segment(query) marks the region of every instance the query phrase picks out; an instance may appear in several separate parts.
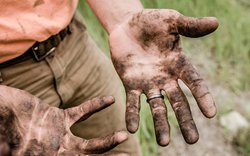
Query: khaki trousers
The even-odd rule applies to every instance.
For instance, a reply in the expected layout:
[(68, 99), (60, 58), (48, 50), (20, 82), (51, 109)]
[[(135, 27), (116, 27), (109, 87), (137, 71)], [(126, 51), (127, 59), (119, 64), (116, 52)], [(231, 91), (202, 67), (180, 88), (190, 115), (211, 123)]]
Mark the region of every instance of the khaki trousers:
[[(39, 63), (31, 59), (0, 70), (0, 84), (9, 86), (25, 90), (43, 100), (52, 106), (63, 108), (66, 108), (78, 105), (87, 100), (95, 97), (111, 95), (115, 97), (116, 101), (114, 105), (102, 111), (95, 114), (85, 121), (73, 125), (71, 129), (74, 134), (83, 138), (88, 139), (105, 136), (119, 130), (126, 130), (125, 125), (125, 105), (121, 95), (120, 84), (117, 75), (111, 62), (96, 45), (87, 33), (84, 25), (79, 18), (74, 18), (70, 26), (72, 33), (65, 38), (56, 49), (55, 53)], [(136, 156), (140, 155), (140, 149), (135, 136), (130, 135), (129, 140), (115, 148), (113, 152), (126, 152)]]

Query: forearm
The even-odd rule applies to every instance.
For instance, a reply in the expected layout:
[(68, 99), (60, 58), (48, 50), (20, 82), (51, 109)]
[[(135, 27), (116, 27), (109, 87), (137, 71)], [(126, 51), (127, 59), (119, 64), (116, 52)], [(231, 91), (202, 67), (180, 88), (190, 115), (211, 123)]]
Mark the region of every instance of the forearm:
[(99, 19), (102, 24), (109, 34), (110, 33), (111, 33), (113, 29), (119, 25), (119, 23), (120, 23), (128, 18), (130, 14), (141, 11), (143, 8), (142, 4), (141, 4), (140, 0), (87, 0), (87, 2), (94, 12)]

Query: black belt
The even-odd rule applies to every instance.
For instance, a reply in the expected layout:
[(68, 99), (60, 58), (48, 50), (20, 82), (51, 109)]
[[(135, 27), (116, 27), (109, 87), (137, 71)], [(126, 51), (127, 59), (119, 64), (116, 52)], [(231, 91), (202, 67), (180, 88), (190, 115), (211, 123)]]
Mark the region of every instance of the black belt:
[(69, 26), (68, 26), (57, 34), (52, 36), (46, 40), (42, 42), (37, 42), (23, 54), (15, 58), (2, 63), (0, 63), (0, 68), (5, 68), (12, 65), (19, 63), (32, 58), (36, 61), (38, 62), (44, 59), (49, 55), (54, 52), (56, 48), (60, 43), (67, 35), (71, 33)]

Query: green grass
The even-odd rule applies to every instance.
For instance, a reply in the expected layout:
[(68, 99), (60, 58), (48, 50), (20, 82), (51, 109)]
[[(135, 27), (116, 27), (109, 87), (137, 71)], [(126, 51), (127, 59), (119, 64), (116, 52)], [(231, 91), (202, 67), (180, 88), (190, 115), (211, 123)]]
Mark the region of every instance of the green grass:
[[(208, 52), (210, 57), (207, 59), (213, 59), (216, 63), (216, 68), (208, 75), (214, 82), (227, 87), (234, 91), (250, 90), (250, 27), (250, 2), (247, 0), (141, 0), (146, 8), (170, 8), (175, 9), (185, 15), (190, 16), (202, 17), (203, 16), (215, 16), (218, 18), (220, 25), (217, 31), (207, 37), (200, 39), (191, 39), (183, 38), (184, 47), (186, 52), (192, 51), (198, 45), (205, 49), (199, 52)], [(145, 102), (142, 103), (141, 123), (139, 131), (137, 134), (140, 140), (143, 150), (143, 156), (157, 154), (157, 146), (154, 137), (154, 133), (150, 111)], [(90, 33), (96, 41), (99, 47), (103, 49), (108, 56), (109, 52), (107, 38), (107, 34), (89, 8), (85, 1), (80, 1), (79, 10), (83, 15)], [(173, 113), (170, 111), (170, 120), (172, 124), (176, 125)]]
[(244, 156), (248, 156), (250, 152), (250, 144), (249, 140), (250, 136), (250, 129), (245, 129), (241, 130), (237, 133), (239, 134), (235, 136), (238, 136), (233, 139), (233, 144), (235, 147), (235, 148), (239, 154), (239, 155)]

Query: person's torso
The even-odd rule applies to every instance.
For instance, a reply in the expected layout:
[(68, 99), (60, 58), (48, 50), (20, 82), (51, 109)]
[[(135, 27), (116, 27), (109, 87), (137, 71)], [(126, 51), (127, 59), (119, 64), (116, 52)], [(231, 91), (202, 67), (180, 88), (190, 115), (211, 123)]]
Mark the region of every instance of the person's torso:
[(52, 35), (57, 34), (61, 30), (67, 26), (72, 18), (77, 6), (78, 0), (0, 0), (0, 63), (9, 60), (18, 56), (25, 52), (28, 49), (37, 41), (44, 41)]

